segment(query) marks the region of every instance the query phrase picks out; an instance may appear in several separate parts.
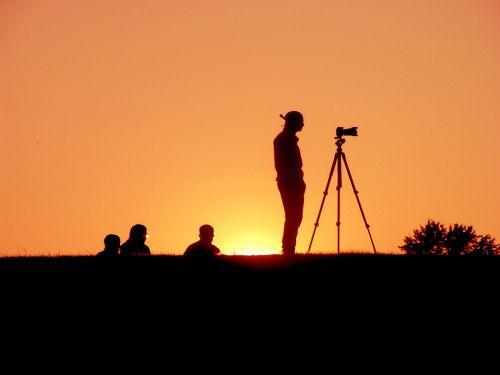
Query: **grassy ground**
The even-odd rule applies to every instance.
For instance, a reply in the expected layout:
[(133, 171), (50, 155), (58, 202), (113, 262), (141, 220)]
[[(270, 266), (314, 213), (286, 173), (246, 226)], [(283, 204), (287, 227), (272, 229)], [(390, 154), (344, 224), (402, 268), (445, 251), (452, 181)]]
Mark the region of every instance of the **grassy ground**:
[(108, 323), (122, 335), (122, 323), (142, 333), (145, 326), (152, 333), (163, 331), (165, 335), (172, 335), (171, 330), (203, 332), (210, 336), (241, 334), (236, 340), (282, 331), (281, 341), (292, 332), (324, 339), (343, 331), (343, 336), (353, 339), (367, 334), (381, 336), (394, 335), (405, 340), (424, 335), (434, 335), (444, 329), (456, 333), (466, 328), (474, 332), (490, 332), (497, 310), (497, 300), (500, 289), (500, 257), (417, 257), (397, 255), (351, 254), (347, 255), (245, 256), (221, 256), (214, 259), (191, 259), (181, 256), (167, 256), (100, 258), (92, 256), (74, 257), (28, 257), (0, 259), (0, 286), (3, 320), (33, 322), (52, 322), (44, 326), (61, 328), (59, 318), (72, 319), (73, 329)]
[(398, 291), (406, 293), (423, 292), (434, 295), (444, 292), (465, 292), (470, 289), (485, 290), (499, 287), (500, 257), (417, 257), (398, 255), (355, 254), (343, 255), (301, 255), (288, 257), (277, 255), (253, 256), (222, 256), (212, 259), (192, 259), (181, 256), (166, 256), (101, 258), (92, 256), (66, 257), (28, 257), (0, 258), (0, 279), (5, 289), (28, 288), (61, 291), (66, 289), (91, 290), (98, 295), (105, 291), (119, 295), (130, 291), (155, 292), (161, 293), (171, 291), (179, 294), (203, 291), (207, 296), (222, 297), (227, 293), (234, 298), (239, 294), (258, 289), (263, 297), (275, 292), (282, 295), (319, 294), (327, 296), (338, 296), (344, 293), (358, 293), (370, 295), (390, 296)]
[[(1, 312), (5, 330), (12, 329), (9, 339), (24, 353), (27, 345), (37, 344), (31, 352), (46, 351), (52, 354), (65, 351), (77, 356), (79, 364), (99, 353), (118, 352), (122, 361), (132, 355), (163, 360), (170, 349), (164, 349), (170, 343), (178, 352), (209, 353), (217, 359), (239, 356), (238, 371), (255, 361), (276, 360), (275, 352), (285, 350), (288, 365), (309, 351), (309, 359), (324, 351), (321, 358), (333, 369), (331, 358), (339, 359), (339, 352), (331, 349), (340, 346), (344, 352), (364, 354), (377, 353), (378, 359), (388, 358), (383, 368), (391, 363), (394, 353), (425, 358), (431, 353), (440, 353), (451, 345), (482, 347), (493, 338), (496, 319), (497, 296), (500, 289), (500, 257), (413, 257), (397, 255), (348, 255), (244, 256), (221, 256), (212, 260), (192, 259), (180, 256), (159, 256), (122, 258), (74, 257), (25, 257), (0, 259)], [(416, 358), (409, 358), (404, 369), (414, 366)]]

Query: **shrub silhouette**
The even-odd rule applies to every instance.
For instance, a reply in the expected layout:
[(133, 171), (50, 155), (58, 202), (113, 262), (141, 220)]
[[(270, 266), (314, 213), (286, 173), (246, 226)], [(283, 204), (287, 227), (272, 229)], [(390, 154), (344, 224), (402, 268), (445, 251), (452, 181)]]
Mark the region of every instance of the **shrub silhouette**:
[(456, 224), (450, 225), (447, 230), (444, 225), (433, 220), (429, 219), (426, 225), (414, 230), (412, 236), (406, 236), (404, 239), (404, 245), (398, 247), (405, 253), (411, 255), (500, 255), (500, 245), (496, 244), (494, 238), (490, 235), (477, 235), (473, 227)]
[(467, 227), (458, 224), (451, 225), (445, 235), (444, 248), (447, 255), (455, 255), (470, 254), (472, 251), (473, 243), (476, 241), (477, 237), (474, 230), (471, 226)]

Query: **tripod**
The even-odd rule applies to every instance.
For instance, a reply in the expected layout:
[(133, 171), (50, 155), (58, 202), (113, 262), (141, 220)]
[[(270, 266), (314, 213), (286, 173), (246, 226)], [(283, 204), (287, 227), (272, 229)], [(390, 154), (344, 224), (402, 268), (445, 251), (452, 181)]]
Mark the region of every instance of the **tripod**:
[(337, 231), (337, 250), (340, 254), (340, 195), (342, 184), (342, 175), (341, 170), (342, 160), (343, 160), (354, 192), (366, 227), (369, 235), (374, 252), (376, 253), (375, 245), (370, 232), (370, 227), (366, 219), (353, 179), (347, 163), (346, 156), (342, 150), (342, 146), (345, 142), (342, 134), (353, 135), (357, 135), (355, 128), (347, 129), (348, 132), (343, 133), (342, 128), (337, 128), (337, 137), (335, 137), (336, 141), (337, 149), (329, 175), (317, 218), (314, 226), (314, 230), (309, 245), (308, 252), (310, 251), (317, 228), (319, 225), (319, 221), (328, 191), (330, 183), (336, 165), (338, 162), (337, 175)]

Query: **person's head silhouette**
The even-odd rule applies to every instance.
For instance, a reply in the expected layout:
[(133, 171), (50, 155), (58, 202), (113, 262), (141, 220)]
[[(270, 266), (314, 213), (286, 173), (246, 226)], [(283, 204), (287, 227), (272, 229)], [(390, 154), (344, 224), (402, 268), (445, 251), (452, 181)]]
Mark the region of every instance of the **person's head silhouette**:
[(116, 250), (120, 247), (121, 240), (119, 236), (115, 234), (109, 234), (105, 236), (104, 241), (105, 249)]
[(133, 226), (132, 226), (130, 230), (130, 232), (129, 239), (134, 242), (140, 242), (144, 243), (148, 237), (148, 234), (146, 226), (141, 224), (137, 224)]
[(298, 111), (290, 111), (285, 115), (286, 116), (280, 115), (285, 121), (285, 125), (284, 125), (286, 129), (294, 131), (301, 131), (304, 125), (304, 119), (302, 113)]
[(207, 224), (205, 224), (199, 227), (199, 236), (201, 241), (207, 243), (212, 243), (214, 236), (214, 229), (211, 225)]
[(104, 249), (97, 254), (98, 255), (118, 255), (119, 253), (120, 246), (121, 240), (119, 236), (115, 234), (109, 234), (105, 236), (104, 241)]
[(151, 253), (150, 249), (145, 243), (148, 236), (148, 232), (146, 226), (142, 224), (136, 224), (131, 227), (129, 237), (125, 243), (121, 245), (120, 250), (120, 255), (150, 255)]
[(200, 257), (204, 259), (207, 257), (212, 257), (215, 255), (221, 254), (221, 250), (216, 246), (212, 244), (214, 236), (214, 228), (208, 224), (204, 224), (199, 227), (199, 240), (195, 242), (188, 246), (183, 255), (190, 256), (195, 256)]

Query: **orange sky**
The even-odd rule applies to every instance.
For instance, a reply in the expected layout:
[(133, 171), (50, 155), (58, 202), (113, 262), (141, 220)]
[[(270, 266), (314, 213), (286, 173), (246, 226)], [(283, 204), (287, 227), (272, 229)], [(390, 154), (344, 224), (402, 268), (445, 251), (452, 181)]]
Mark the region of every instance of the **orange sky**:
[[(283, 126), (278, 114), (297, 109), (305, 115), (305, 127), (299, 135), (307, 187), (303, 222), (299, 231), (297, 251), (306, 253), (336, 148), (334, 139), (336, 126), (358, 126), (358, 137), (348, 137), (344, 149), (378, 252), (398, 252), (404, 237), (431, 218), (447, 225), (456, 223), (474, 226), (478, 234), (490, 234), (500, 242), (499, 164), (500, 160), (500, 3), (496, 0), (256, 0), (248, 1), (214, 0), (137, 1), (133, 0), (68, 1), (64, 0), (0, 1), (0, 107), (2, 183), (0, 187), (0, 255), (87, 255), (102, 250), (104, 235), (116, 232), (124, 241), (132, 224), (141, 223), (149, 228), (148, 244), (154, 254), (181, 254), (188, 244), (197, 240), (199, 226), (208, 222), (216, 228), (214, 243), (226, 254), (249, 250), (256, 252), (279, 251), (284, 214), (275, 181), (272, 141)], [(370, 241), (346, 173), (341, 198), (341, 251), (371, 251)], [(333, 178), (313, 244), (312, 252), (336, 252), (336, 182)]]

